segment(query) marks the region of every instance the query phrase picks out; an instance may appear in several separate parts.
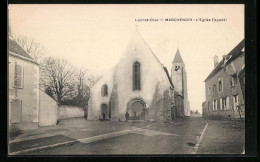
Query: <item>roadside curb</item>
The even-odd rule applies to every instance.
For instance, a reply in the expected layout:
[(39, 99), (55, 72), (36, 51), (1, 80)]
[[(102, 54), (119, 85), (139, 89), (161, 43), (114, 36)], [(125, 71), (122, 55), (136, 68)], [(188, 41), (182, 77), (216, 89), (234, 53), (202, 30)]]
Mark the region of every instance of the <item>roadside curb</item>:
[(31, 136), (27, 137), (14, 139), (10, 141), (9, 140), (9, 144), (20, 142), (31, 140), (42, 138), (51, 137), (52, 136), (59, 135), (66, 132), (67, 131), (61, 131), (52, 133), (47, 133), (39, 135), (38, 135), (35, 137)]
[(194, 151), (191, 152), (191, 154), (197, 154), (198, 149), (203, 137), (205, 132), (208, 125), (208, 122), (207, 122), (198, 140), (194, 148)]

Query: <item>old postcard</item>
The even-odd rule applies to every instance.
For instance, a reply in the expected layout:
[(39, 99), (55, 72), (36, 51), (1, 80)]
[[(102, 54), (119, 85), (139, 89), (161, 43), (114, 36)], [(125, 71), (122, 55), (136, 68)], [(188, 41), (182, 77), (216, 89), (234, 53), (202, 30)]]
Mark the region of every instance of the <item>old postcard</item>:
[(8, 33), (8, 62), (9, 86), (8, 119), (9, 155), (120, 155), (201, 154), (245, 154), (245, 76), (244, 5), (240, 4), (205, 5), (171, 4), (92, 5), (82, 4), (47, 4), (9, 4)]

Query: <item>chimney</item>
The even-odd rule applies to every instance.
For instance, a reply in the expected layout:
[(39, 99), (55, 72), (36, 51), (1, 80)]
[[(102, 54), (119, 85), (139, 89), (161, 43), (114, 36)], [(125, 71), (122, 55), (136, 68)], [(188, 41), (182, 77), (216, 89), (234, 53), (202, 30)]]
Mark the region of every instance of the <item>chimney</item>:
[(214, 69), (218, 63), (218, 56), (216, 54), (214, 57)]

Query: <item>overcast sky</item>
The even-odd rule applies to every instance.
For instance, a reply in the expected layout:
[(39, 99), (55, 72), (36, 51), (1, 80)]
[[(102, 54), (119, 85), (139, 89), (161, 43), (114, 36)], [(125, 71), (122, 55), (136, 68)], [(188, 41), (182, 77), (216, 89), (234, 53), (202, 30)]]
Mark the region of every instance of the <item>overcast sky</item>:
[[(162, 64), (166, 66), (170, 72), (171, 68), (171, 64), (178, 46), (185, 64), (188, 78), (188, 93), (192, 111), (197, 109), (201, 112), (202, 103), (205, 99), (205, 86), (204, 81), (207, 76), (213, 69), (213, 56), (216, 55), (221, 59), (223, 55), (231, 51), (244, 37), (244, 5), (160, 5), (9, 5), (9, 16), (12, 33), (24, 35), (41, 43), (48, 50), (48, 55), (52, 56), (65, 58), (71, 63), (78, 67), (84, 67), (88, 69), (90, 73), (97, 74), (102, 74), (118, 62), (137, 26), (138, 30), (149, 45)], [(158, 19), (175, 18), (191, 18), (193, 21), (148, 21), (136, 22), (135, 19), (145, 19), (148, 18)], [(197, 18), (210, 19), (214, 18), (227, 20), (222, 22), (210, 21), (195, 21)]]

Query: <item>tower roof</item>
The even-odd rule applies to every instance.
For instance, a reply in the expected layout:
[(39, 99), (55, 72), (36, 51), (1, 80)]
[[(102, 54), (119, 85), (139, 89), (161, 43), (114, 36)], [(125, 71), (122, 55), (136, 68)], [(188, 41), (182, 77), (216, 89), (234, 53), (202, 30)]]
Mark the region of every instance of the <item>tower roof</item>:
[(173, 60), (173, 63), (183, 63), (183, 60), (180, 54), (179, 49), (177, 49), (177, 51)]

